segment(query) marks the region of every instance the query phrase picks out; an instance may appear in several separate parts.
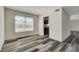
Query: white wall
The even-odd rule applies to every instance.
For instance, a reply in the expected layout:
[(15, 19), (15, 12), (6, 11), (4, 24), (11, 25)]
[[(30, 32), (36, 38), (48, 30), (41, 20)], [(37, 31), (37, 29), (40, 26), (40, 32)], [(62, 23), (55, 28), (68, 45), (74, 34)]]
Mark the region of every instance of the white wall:
[[(44, 36), (44, 28), (43, 25), (44, 27), (43, 21), (43, 17), (49, 16), (49, 38), (56, 39), (54, 40), (62, 41), (62, 19), (61, 21), (62, 17), (62, 12), (61, 11), (62, 11), (60, 7), (55, 7), (56, 8), (49, 10), (51, 11), (45, 14), (40, 16), (39, 19), (39, 31), (38, 31), (40, 35)], [(55, 13), (55, 9), (58, 9), (59, 8), (60, 10), (59, 12)]]
[(55, 11), (56, 9), (52, 11), (50, 17), (50, 21), (49, 25), (50, 31), (49, 29), (50, 33), (49, 32), (50, 36), (49, 34), (50, 38), (51, 38), (61, 42), (65, 40), (70, 34), (69, 24), (70, 20), (70, 16), (66, 11), (61, 8), (56, 8), (60, 10), (56, 12)]
[(70, 30), (75, 31), (79, 31), (79, 14), (74, 14), (76, 15), (71, 15), (70, 20)]
[[(53, 39), (58, 41), (62, 41), (62, 12), (61, 8), (57, 8), (53, 10), (50, 15), (49, 26), (49, 37)], [(56, 9), (59, 9), (59, 11), (55, 12)]]
[[(25, 36), (31, 35), (38, 34), (38, 16), (26, 13), (22, 12), (9, 9), (6, 8), (5, 12), (6, 18), (6, 40), (12, 39)], [(34, 30), (33, 31), (29, 31), (16, 33), (15, 30), (15, 17), (16, 15), (25, 16), (30, 16), (34, 18)]]
[[(43, 17), (46, 17), (47, 14), (49, 17), (49, 38), (62, 42), (63, 41), (70, 35), (70, 27), (69, 29), (70, 25), (69, 24), (70, 20), (70, 16), (66, 11), (61, 8), (63, 7), (55, 7), (54, 9), (50, 10), (50, 12), (44, 15), (41, 15), (39, 18), (39, 33), (40, 35), (44, 35), (43, 32), (44, 34), (44, 30), (43, 25), (44, 27), (43, 22)], [(56, 12), (55, 10), (58, 9), (60, 10)]]
[[(51, 38), (58, 41), (62, 42), (64, 40), (70, 35), (69, 24), (70, 17), (68, 13), (64, 10), (62, 10), (62, 7), (57, 7), (53, 9), (48, 13), (44, 15), (41, 15), (39, 18), (39, 34), (43, 36), (44, 34), (44, 30), (43, 25), (44, 27), (43, 22), (43, 17), (49, 16), (49, 38)], [(55, 12), (56, 9), (59, 9), (59, 11)]]
[(39, 26), (38, 30), (38, 34), (42, 36), (44, 36), (44, 26), (43, 22), (44, 24), (43, 17), (41, 16), (39, 16), (39, 21), (38, 25), (39, 23), (38, 28)]
[(71, 15), (70, 18), (70, 20), (79, 20), (79, 14), (74, 14), (76, 15)]
[(62, 11), (62, 39), (65, 40), (70, 34), (70, 28), (69, 30), (70, 24), (69, 26), (70, 20), (70, 16), (63, 8)]
[(79, 20), (70, 20), (70, 30), (77, 31), (79, 31)]
[(5, 39), (5, 34), (4, 25), (5, 27), (4, 20), (4, 7), (0, 6), (0, 51), (4, 43)]

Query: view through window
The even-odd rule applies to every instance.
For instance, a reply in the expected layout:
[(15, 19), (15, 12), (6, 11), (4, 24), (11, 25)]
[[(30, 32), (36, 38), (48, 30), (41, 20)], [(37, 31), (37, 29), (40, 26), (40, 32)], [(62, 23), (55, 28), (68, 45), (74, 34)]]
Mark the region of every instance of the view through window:
[(33, 18), (31, 17), (19, 16), (15, 16), (15, 32), (20, 32), (29, 31), (33, 31)]

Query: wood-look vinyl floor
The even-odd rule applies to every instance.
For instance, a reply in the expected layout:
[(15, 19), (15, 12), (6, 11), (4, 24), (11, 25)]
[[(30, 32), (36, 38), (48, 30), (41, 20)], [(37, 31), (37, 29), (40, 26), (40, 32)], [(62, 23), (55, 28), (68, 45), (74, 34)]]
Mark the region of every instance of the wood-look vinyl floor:
[(59, 42), (55, 40), (45, 37), (44, 37), (37, 35), (32, 35), (34, 36), (27, 37), (12, 41), (8, 42), (5, 42), (5, 43), (1, 51), (4, 52), (78, 52), (79, 50), (79, 41), (77, 37), (77, 39), (73, 36), (69, 37), (66, 41), (62, 42)]

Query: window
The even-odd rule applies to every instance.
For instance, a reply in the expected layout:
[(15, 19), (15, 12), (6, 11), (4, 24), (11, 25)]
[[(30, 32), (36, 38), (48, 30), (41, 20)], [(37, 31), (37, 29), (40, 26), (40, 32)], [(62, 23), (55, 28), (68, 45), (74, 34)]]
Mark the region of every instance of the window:
[(20, 32), (29, 31), (33, 31), (33, 18), (31, 17), (19, 16), (15, 16), (15, 32)]

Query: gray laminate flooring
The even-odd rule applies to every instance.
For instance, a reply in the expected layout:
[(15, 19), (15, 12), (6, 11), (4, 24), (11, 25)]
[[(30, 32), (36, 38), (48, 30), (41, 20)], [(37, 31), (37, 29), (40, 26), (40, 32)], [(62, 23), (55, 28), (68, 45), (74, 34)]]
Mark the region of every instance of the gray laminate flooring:
[[(79, 40), (78, 40), (78, 37), (77, 38), (74, 35), (70, 35), (70, 37), (66, 39), (68, 39), (62, 42), (58, 42), (59, 41), (54, 40), (47, 37), (43, 37), (39, 35), (34, 35), (29, 37), (21, 38), (17, 40), (13, 40), (13, 41), (5, 42), (3, 47), (2, 50), (1, 50), (2, 52), (79, 52)], [(77, 36), (79, 36), (77, 35)]]

